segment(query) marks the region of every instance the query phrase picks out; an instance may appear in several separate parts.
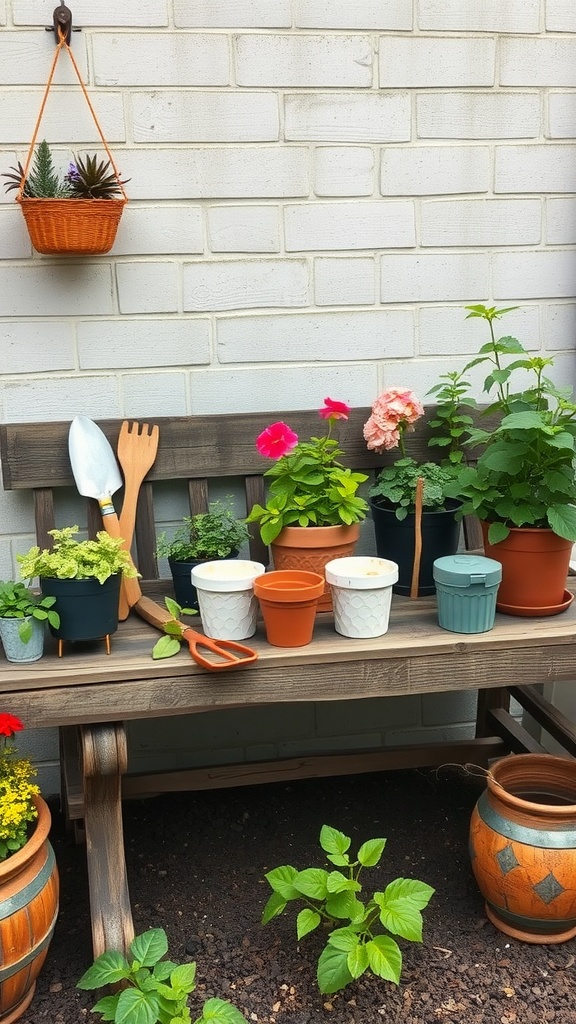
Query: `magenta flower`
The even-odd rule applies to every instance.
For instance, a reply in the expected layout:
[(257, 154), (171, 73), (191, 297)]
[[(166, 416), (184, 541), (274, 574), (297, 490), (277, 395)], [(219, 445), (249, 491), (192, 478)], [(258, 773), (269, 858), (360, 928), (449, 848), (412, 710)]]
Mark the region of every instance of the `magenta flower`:
[(298, 435), (285, 423), (279, 421), (272, 424), (263, 431), (258, 437), (256, 443), (257, 448), (260, 454), (268, 458), (276, 460), (287, 454), (295, 447), (298, 442)]
[(342, 419), (348, 420), (351, 409), (346, 403), (334, 400), (330, 398), (324, 398), (324, 408), (319, 409), (319, 416), (324, 419), (328, 419), (332, 421)]

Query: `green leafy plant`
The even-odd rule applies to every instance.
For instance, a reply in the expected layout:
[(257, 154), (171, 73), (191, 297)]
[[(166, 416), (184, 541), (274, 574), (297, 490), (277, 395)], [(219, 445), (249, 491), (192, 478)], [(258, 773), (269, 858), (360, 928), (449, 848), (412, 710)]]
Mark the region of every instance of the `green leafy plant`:
[[(96, 155), (75, 156), (64, 176), (60, 177), (55, 168), (52, 153), (47, 143), (44, 139), (36, 149), (30, 170), (23, 187), (22, 194), (24, 198), (88, 199), (93, 198), (105, 199), (119, 197), (122, 193), (121, 185), (125, 184), (126, 180), (119, 182), (109, 160), (99, 160)], [(19, 161), (17, 165), (2, 175), (8, 182), (5, 186), (6, 191), (19, 190), (24, 179), (25, 170)]]
[[(122, 990), (99, 999), (91, 1011), (101, 1014), (102, 1020), (119, 1024), (191, 1024), (191, 1016), (187, 998), (196, 988), (196, 964), (192, 962), (179, 965), (165, 958), (168, 951), (168, 943), (165, 931), (160, 928), (151, 929), (136, 937), (130, 945), (131, 960), (118, 952), (108, 951), (98, 957), (76, 984), (80, 990), (93, 990), (109, 985), (122, 986)], [(245, 1024), (245, 1018), (236, 1007), (223, 999), (211, 998), (204, 1002), (201, 1015), (193, 1024)]]
[(431, 462), (419, 463), (409, 457), (398, 460), (391, 466), (384, 467), (379, 473), (377, 481), (370, 490), (370, 497), (381, 498), (390, 504), (396, 506), (395, 517), (401, 521), (410, 513), (414, 511), (416, 488), (418, 479), (423, 478), (423, 506), (427, 508), (441, 508), (445, 505), (448, 487), (455, 479), (455, 470), (450, 464), (444, 465)]
[[(576, 486), (575, 463), (576, 409), (570, 390), (560, 389), (546, 376), (545, 369), (553, 364), (553, 359), (529, 354), (515, 337), (496, 338), (494, 322), (518, 307), (496, 308), (479, 304), (466, 307), (469, 318), (479, 318), (487, 322), (490, 340), (480, 348), (479, 355), (467, 364), (464, 373), (478, 365), (487, 365), (488, 371), (483, 390), (493, 398), (486, 412), (500, 416), (499, 424), (491, 430), (475, 429), (467, 431), (466, 444), (482, 449), (475, 466), (462, 467), (451, 489), (464, 501), (458, 515), (474, 514), (489, 524), (488, 539), (493, 545), (507, 538), (511, 527), (547, 527), (562, 538), (576, 542)], [(520, 391), (513, 390), (513, 375), (520, 371), (528, 381)]]
[(28, 759), (19, 758), (13, 740), (15, 732), (23, 730), (23, 725), (20, 719), (8, 713), (1, 713), (0, 718), (0, 861), (4, 860), (23, 847), (29, 839), (29, 825), (37, 818), (38, 814), (35, 804), (35, 797), (39, 795), (41, 789), (32, 781), (36, 776), (36, 770)]
[(197, 560), (222, 559), (237, 553), (240, 548), (250, 537), (244, 520), (236, 519), (230, 499), (228, 502), (216, 501), (210, 503), (208, 512), (182, 518), (182, 524), (170, 538), (164, 530), (157, 538), (157, 557), (168, 557), (174, 560), (186, 562)]
[(369, 970), (385, 980), (399, 984), (402, 966), (402, 953), (392, 934), (411, 941), (422, 942), (422, 911), (427, 905), (435, 890), (425, 883), (411, 879), (398, 878), (387, 885), (383, 892), (377, 891), (364, 903), (359, 896), (363, 888), (359, 879), (363, 869), (379, 865), (387, 839), (371, 839), (361, 845), (354, 861), (349, 854), (351, 839), (343, 833), (325, 824), (320, 831), (320, 845), (335, 870), (314, 867), (299, 870), (289, 865), (278, 866), (265, 876), (273, 891), (264, 909), (262, 923), (266, 923), (283, 912), (289, 901), (301, 900), (306, 904), (298, 914), (296, 924), (298, 941), (323, 924), (331, 928), (326, 945), (318, 960), (317, 977), (320, 992), (324, 994), (336, 992)]
[(129, 577), (135, 577), (137, 573), (130, 560), (129, 553), (122, 548), (123, 539), (111, 537), (104, 531), (98, 532), (95, 540), (76, 541), (76, 535), (79, 531), (78, 525), (49, 531), (54, 540), (53, 549), (41, 549), (34, 545), (25, 555), (16, 555), (22, 577), (27, 580), (36, 577), (55, 577), (61, 579), (77, 579), (96, 578), (103, 584), (110, 576), (120, 572)]
[(263, 475), (271, 480), (266, 506), (255, 503), (246, 522), (259, 522), (262, 541), (270, 545), (285, 526), (302, 526), (350, 525), (364, 519), (368, 509), (367, 502), (356, 494), (360, 484), (368, 479), (366, 475), (344, 467), (339, 460), (343, 453), (336, 440), (331, 437), (332, 424), (338, 419), (347, 419), (350, 409), (345, 403), (324, 399), (324, 409), (319, 410), (320, 417), (329, 421), (327, 435), (301, 442), (289, 426), (281, 422), (271, 424), (257, 439), (258, 450), (265, 456), (277, 460)]
[(183, 633), (185, 628), (179, 620), (182, 615), (195, 615), (199, 613), (194, 609), (184, 608), (171, 598), (164, 597), (166, 607), (171, 614), (172, 618), (163, 624), (164, 635), (155, 644), (152, 651), (152, 658), (156, 660), (168, 658), (178, 653), (183, 639)]
[(60, 617), (53, 607), (57, 598), (50, 596), (45, 597), (35, 594), (20, 581), (0, 581), (0, 618), (16, 618), (22, 620), (18, 628), (19, 637), (26, 645), (32, 637), (32, 626), (30, 620), (31, 616), (39, 621), (47, 621), (56, 629), (60, 624)]

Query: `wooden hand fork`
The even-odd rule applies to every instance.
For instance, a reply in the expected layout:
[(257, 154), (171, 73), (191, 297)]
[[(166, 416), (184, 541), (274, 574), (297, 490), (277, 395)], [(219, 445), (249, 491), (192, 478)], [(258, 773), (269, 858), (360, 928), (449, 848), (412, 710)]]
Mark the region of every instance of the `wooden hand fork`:
[[(159, 429), (157, 425), (142, 424), (141, 429), (139, 423), (123, 421), (118, 439), (117, 456), (123, 471), (125, 485), (124, 499), (120, 518), (120, 534), (124, 541), (123, 547), (129, 551), (131, 547), (135, 526), (137, 502), (140, 487), (147, 473), (155, 461), (159, 439)], [(138, 598), (121, 586), (119, 617), (122, 621), (127, 617), (130, 608)]]

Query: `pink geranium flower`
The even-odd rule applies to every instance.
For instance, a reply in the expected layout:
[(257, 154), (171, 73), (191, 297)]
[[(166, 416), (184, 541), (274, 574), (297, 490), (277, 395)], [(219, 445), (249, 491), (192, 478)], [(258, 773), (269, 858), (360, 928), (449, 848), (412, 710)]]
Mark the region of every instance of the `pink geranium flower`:
[(403, 435), (406, 430), (413, 429), (413, 425), (424, 413), (423, 406), (413, 391), (405, 388), (390, 388), (377, 397), (372, 406), (372, 413), (362, 430), (369, 449), (380, 453), (398, 446), (403, 450)]
[(286, 424), (281, 421), (272, 424), (263, 431), (258, 437), (256, 443), (257, 448), (260, 453), (267, 458), (276, 460), (289, 453), (295, 447), (298, 442), (298, 435)]
[(345, 420), (349, 418), (350, 408), (346, 403), (328, 398), (324, 398), (324, 408), (319, 409), (319, 416), (324, 419), (334, 420), (345, 419)]

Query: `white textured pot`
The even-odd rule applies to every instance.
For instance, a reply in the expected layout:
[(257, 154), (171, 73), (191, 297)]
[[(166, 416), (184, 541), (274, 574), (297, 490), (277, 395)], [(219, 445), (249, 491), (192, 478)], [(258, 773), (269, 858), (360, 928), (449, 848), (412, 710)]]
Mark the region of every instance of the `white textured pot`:
[(366, 556), (353, 556), (333, 560), (327, 563), (325, 570), (326, 580), (331, 585), (334, 614), (334, 623), (336, 631), (342, 635), (354, 638), (371, 638), (386, 634), (388, 627), (393, 585), (398, 581), (398, 565), (388, 559)]
[(250, 637), (255, 633), (258, 613), (258, 603), (253, 590), (253, 580), (265, 572), (264, 565), (255, 561), (238, 559), (229, 559), (203, 563), (195, 567), (191, 573), (192, 583), (197, 590), (199, 609), (203, 628), (206, 635), (214, 639), (231, 640), (239, 641)]

